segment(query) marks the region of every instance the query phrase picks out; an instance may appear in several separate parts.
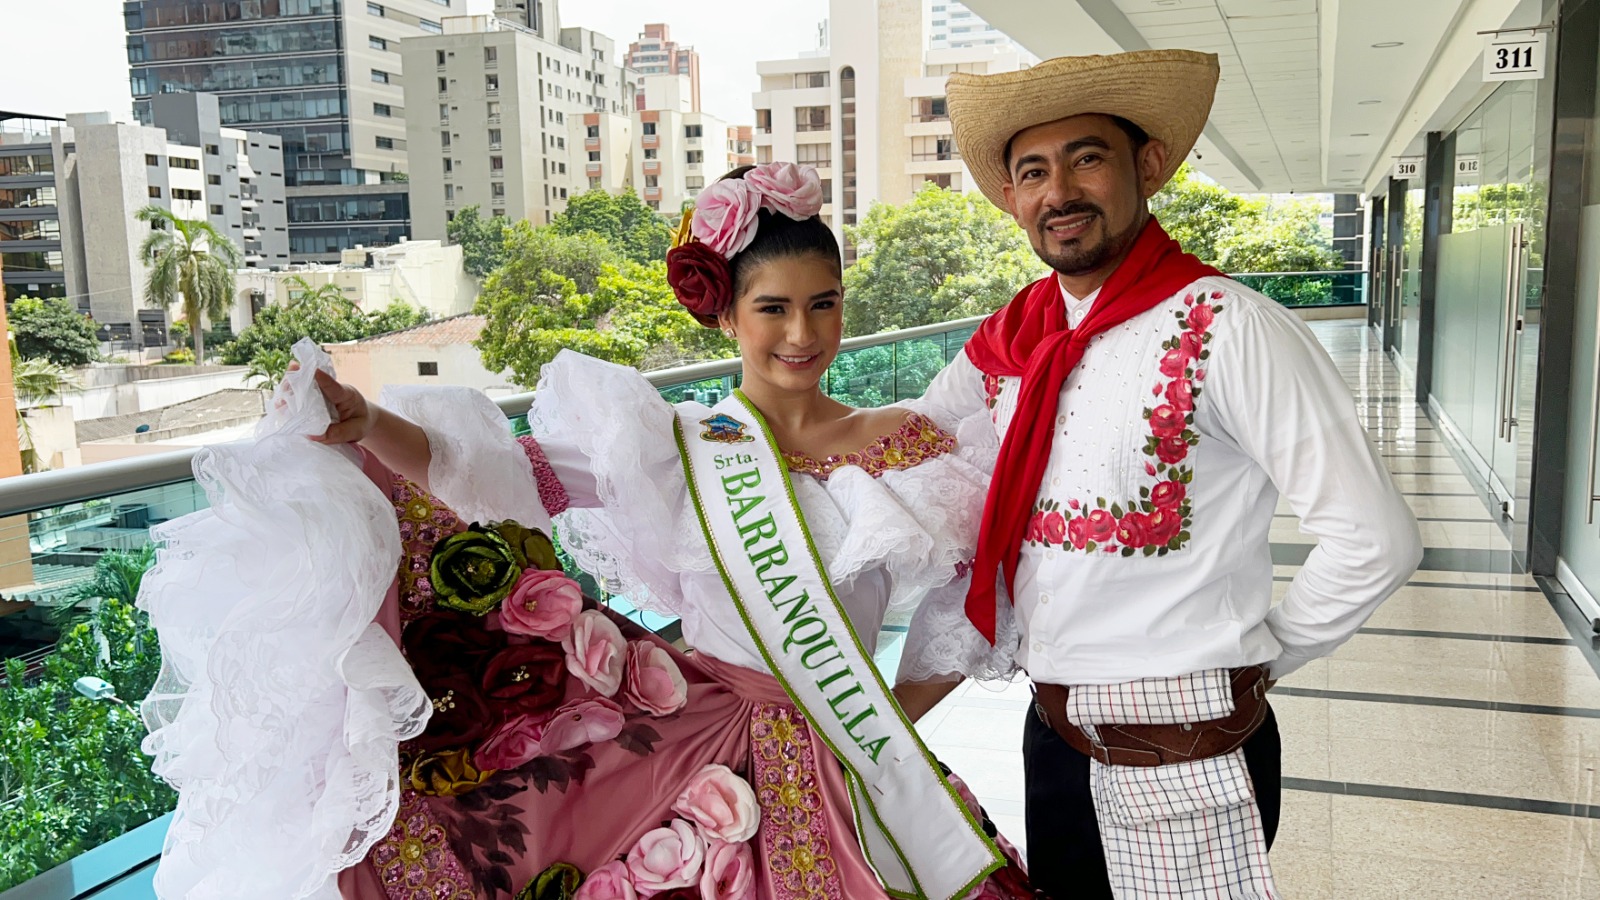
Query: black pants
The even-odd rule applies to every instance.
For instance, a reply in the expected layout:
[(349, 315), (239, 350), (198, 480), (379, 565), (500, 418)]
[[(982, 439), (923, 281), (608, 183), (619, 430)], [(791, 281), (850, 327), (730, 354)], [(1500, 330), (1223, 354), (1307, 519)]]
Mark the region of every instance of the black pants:
[[(1033, 886), (1055, 900), (1111, 900), (1112, 896), (1090, 789), (1089, 758), (1072, 748), (1030, 708), (1026, 714), (1023, 747), (1026, 788), (1026, 823), (1028, 875)], [(1247, 768), (1252, 779), (1269, 849), (1274, 839), (1279, 822), (1281, 798), (1281, 743), (1275, 716), (1270, 709), (1264, 722), (1244, 746)]]

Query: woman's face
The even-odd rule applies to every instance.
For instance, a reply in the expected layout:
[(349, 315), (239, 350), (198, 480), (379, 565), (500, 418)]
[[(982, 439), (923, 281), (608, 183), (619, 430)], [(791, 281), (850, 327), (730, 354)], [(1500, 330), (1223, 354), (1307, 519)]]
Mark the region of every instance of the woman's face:
[(723, 330), (731, 330), (739, 343), (746, 382), (757, 381), (780, 390), (799, 392), (813, 391), (838, 352), (842, 334), (842, 285), (837, 263), (818, 253), (774, 258), (760, 265), (748, 276), (744, 291), (718, 321)]

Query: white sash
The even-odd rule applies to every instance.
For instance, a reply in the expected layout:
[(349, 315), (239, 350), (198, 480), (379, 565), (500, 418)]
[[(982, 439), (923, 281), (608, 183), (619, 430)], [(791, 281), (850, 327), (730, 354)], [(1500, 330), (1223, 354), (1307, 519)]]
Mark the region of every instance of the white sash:
[(677, 409), (677, 440), (696, 510), (728, 592), (775, 677), (844, 767), (851, 792), (858, 833), (868, 860), (891, 896), (924, 900), (953, 900), (964, 896), (1005, 860), (972, 818), (893, 699), (834, 594), (794, 496), (780, 452), (758, 411), (737, 391), (705, 417), (687, 404)]

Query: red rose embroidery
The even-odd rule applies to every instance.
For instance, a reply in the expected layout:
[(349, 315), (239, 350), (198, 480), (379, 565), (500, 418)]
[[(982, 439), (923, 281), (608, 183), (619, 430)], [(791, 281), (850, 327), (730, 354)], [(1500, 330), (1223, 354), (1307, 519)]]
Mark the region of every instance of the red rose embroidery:
[(1186, 378), (1178, 378), (1168, 384), (1165, 394), (1168, 403), (1180, 412), (1185, 413), (1193, 411), (1194, 407), (1194, 401), (1193, 382)]
[(1176, 378), (1185, 374), (1188, 360), (1181, 349), (1168, 350), (1160, 362), (1160, 371), (1166, 378)]
[(1186, 332), (1180, 338), (1179, 350), (1188, 360), (1199, 360), (1203, 347), (1201, 335), (1193, 332)]
[(1044, 515), (1041, 526), (1044, 541), (1052, 546), (1062, 544), (1066, 537), (1067, 528), (1065, 519), (1059, 511), (1052, 511)]
[(1181, 462), (1188, 455), (1189, 445), (1180, 437), (1163, 438), (1158, 444), (1156, 450), (1157, 457), (1163, 462), (1171, 465)]
[(1160, 509), (1148, 516), (1149, 534), (1150, 538), (1149, 543), (1157, 545), (1166, 545), (1181, 532), (1182, 524), (1181, 516), (1175, 511)]
[(1147, 461), (1145, 464), (1145, 468), (1148, 475), (1153, 476), (1157, 475), (1158, 471), (1155, 465)]
[(1160, 438), (1176, 437), (1182, 433), (1186, 425), (1184, 414), (1168, 404), (1164, 404), (1152, 410), (1149, 420), (1151, 430), (1154, 435)]
[(1118, 523), (1117, 518), (1107, 510), (1097, 509), (1090, 512), (1085, 519), (1088, 540), (1098, 543), (1111, 539), (1115, 534)]
[(1186, 324), (1192, 332), (1201, 333), (1208, 331), (1215, 318), (1215, 314), (1210, 305), (1202, 303), (1193, 307), (1189, 313)]
[(1067, 524), (1067, 535), (1070, 542), (1076, 549), (1083, 550), (1088, 542), (1088, 524), (1085, 518), (1074, 518)]
[(1042, 513), (1037, 511), (1031, 516), (1026, 529), (1025, 540), (1032, 542), (1037, 542), (1042, 540), (1042, 530), (1041, 525)]
[(1161, 509), (1174, 510), (1179, 508), (1186, 496), (1186, 488), (1182, 483), (1174, 481), (1165, 481), (1158, 484), (1152, 489), (1150, 499), (1152, 504)]
[(732, 301), (732, 280), (727, 260), (703, 242), (693, 242), (671, 249), (667, 254), (667, 280), (679, 302), (703, 324), (712, 324), (719, 313), (728, 308)]
[(1139, 512), (1130, 512), (1121, 519), (1117, 533), (1117, 539), (1124, 547), (1137, 548), (1142, 547), (1149, 543), (1150, 528), (1147, 514)]

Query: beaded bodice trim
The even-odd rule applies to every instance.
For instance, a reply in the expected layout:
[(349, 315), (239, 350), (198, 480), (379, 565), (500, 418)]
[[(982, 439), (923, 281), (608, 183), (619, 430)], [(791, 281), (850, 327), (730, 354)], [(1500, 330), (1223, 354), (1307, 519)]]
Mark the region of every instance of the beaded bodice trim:
[(790, 471), (826, 478), (839, 467), (858, 466), (875, 478), (888, 471), (908, 469), (954, 451), (956, 447), (956, 438), (919, 413), (911, 413), (900, 427), (880, 437), (860, 450), (845, 454), (830, 456), (820, 460), (805, 454), (784, 452), (783, 456)]

